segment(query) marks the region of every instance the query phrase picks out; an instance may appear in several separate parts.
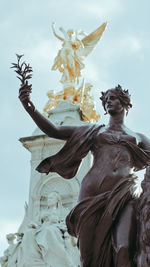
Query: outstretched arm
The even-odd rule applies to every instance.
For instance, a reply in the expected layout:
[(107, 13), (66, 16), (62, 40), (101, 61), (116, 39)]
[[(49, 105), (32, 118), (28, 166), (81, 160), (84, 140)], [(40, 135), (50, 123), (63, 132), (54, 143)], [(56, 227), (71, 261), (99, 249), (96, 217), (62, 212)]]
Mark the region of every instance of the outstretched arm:
[(55, 23), (53, 21), (52, 26), (52, 30), (54, 34), (59, 40), (64, 41), (64, 39), (58, 35), (57, 34), (55, 30), (55, 26), (54, 28)]
[(58, 139), (67, 140), (72, 134), (76, 128), (76, 127), (67, 126), (63, 126), (57, 127), (54, 125), (41, 114), (36, 110), (34, 105), (33, 104), (30, 99), (31, 87), (28, 83), (24, 83), (26, 84), (22, 85), (19, 91), (19, 98), (26, 111), (28, 112), (34, 121), (41, 130), (50, 137)]
[(63, 34), (66, 40), (68, 39), (68, 36), (66, 31), (61, 27), (59, 29)]

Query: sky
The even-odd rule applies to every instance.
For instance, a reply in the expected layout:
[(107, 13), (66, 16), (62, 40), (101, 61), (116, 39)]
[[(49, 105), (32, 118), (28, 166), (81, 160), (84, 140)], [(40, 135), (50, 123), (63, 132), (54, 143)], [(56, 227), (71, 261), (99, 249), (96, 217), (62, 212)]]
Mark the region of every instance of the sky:
[(30, 136), (36, 127), (34, 123), (29, 116), (24, 110), (18, 99), (19, 80), (15, 77), (15, 73), (10, 69), (11, 63), (16, 61), (15, 53), (24, 54), (24, 58), (33, 68), (33, 74), (32, 83), (33, 87), (32, 100), (35, 105), (41, 112), (48, 99), (46, 93), (53, 88), (56, 92), (62, 89), (60, 82), (61, 74), (57, 71), (51, 71), (52, 64), (58, 51), (61, 47), (61, 43), (53, 34), (51, 28), (52, 21), (56, 22), (56, 28), (58, 33), (61, 26), (65, 29), (83, 30), (89, 34), (97, 28), (104, 22), (108, 22), (107, 27), (101, 39), (92, 52), (84, 61), (86, 67), (83, 74), (87, 82), (93, 83), (93, 93), (97, 108), (101, 116), (100, 123), (107, 123), (108, 118), (104, 114), (103, 109), (99, 100), (100, 92), (114, 87), (119, 84), (125, 89), (129, 89), (132, 99), (133, 107), (126, 119), (126, 125), (134, 131), (143, 133), (150, 138), (150, 78), (150, 54), (149, 50), (150, 44), (150, 1), (148, 0), (91, 0), (20, 0), (0, 0), (0, 34), (1, 38), (0, 45), (0, 81), (1, 87), (0, 91), (1, 99), (0, 109), (1, 145), (0, 161), (1, 165), (0, 194), (0, 256), (7, 247), (5, 235), (11, 232), (16, 232), (24, 216), (24, 203), (28, 200), (30, 176), (30, 152), (25, 149), (19, 141), (19, 138), (23, 137)]

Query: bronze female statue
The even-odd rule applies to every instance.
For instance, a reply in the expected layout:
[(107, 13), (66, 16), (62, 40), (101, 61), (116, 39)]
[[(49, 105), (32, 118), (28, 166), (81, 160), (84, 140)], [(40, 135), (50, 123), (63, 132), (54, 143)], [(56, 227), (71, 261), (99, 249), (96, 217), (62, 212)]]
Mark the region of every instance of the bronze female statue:
[(81, 256), (82, 267), (106, 267), (137, 266), (134, 262), (134, 256), (136, 249), (136, 226), (135, 203), (136, 199), (134, 194), (136, 178), (134, 171), (140, 170), (146, 167), (150, 162), (150, 141), (143, 134), (135, 133), (128, 129), (124, 124), (124, 119), (125, 113), (132, 107), (128, 90), (123, 90), (120, 85), (103, 93), (101, 98), (103, 106), (106, 112), (110, 117), (108, 125), (87, 125), (78, 127), (64, 126), (56, 127), (36, 110), (29, 96), (32, 88), (26, 83), (20, 89), (19, 97), (24, 107), (41, 130), (50, 137), (61, 139), (67, 141), (63, 148), (55, 155), (48, 158), (41, 162), (37, 168), (39, 172), (48, 174), (51, 171), (55, 171), (65, 178), (69, 179), (75, 176), (82, 159), (90, 150), (93, 154), (93, 165), (89, 171), (83, 179), (80, 190), (78, 203), (75, 207), (69, 214), (66, 219), (68, 230), (71, 235), (77, 237)]

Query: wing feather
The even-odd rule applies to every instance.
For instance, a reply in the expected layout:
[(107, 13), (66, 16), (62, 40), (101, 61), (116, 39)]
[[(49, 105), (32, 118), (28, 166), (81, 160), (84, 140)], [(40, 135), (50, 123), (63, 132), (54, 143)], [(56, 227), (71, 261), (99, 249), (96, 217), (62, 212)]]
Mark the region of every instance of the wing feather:
[(87, 36), (85, 37), (81, 40), (83, 44), (83, 48), (78, 49), (78, 55), (81, 56), (87, 56), (94, 48), (97, 43), (101, 37), (106, 27), (107, 23), (103, 23), (100, 27)]

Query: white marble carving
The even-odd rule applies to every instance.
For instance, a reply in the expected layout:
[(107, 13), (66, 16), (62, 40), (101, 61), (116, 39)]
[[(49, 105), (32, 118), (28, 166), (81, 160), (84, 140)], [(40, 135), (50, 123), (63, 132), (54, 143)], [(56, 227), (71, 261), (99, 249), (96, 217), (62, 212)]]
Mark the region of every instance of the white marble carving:
[[(23, 234), (15, 233), (10, 233), (12, 234), (8, 234), (6, 237), (9, 245), (7, 250), (4, 251), (4, 256), (0, 258), (0, 262), (2, 267), (17, 267), (17, 266), (21, 267), (21, 245)], [(16, 243), (14, 243), (14, 240), (16, 240)]]
[[(0, 258), (1, 266), (4, 267), (35, 267), (42, 266), (49, 267), (47, 266), (56, 267), (79, 267), (79, 257), (78, 250), (76, 245), (76, 241), (68, 234), (65, 222), (62, 218), (64, 214), (64, 208), (59, 193), (54, 191), (49, 194), (47, 201), (47, 205), (40, 212), (40, 218), (39, 222), (31, 222), (23, 228), (24, 232), (22, 233), (11, 234), (7, 235), (9, 245), (8, 249), (4, 252), (4, 256)], [(18, 237), (16, 243), (14, 243), (16, 236)]]
[[(59, 151), (64, 144), (64, 141), (54, 139), (46, 136), (38, 129), (36, 129), (31, 137), (20, 138), (22, 143), (31, 153), (31, 172), (29, 198), (28, 204), (25, 205), (25, 215), (23, 221), (18, 229), (18, 233), (12, 234), (7, 236), (8, 244), (9, 244), (8, 249), (4, 252), (4, 256), (0, 258), (1, 267), (76, 267), (80, 266), (80, 260), (79, 251), (77, 247), (77, 240), (68, 235), (65, 223), (65, 217), (76, 203), (79, 189), (82, 179), (91, 166), (91, 156), (89, 153), (85, 159), (84, 159), (78, 172), (74, 179), (68, 180), (64, 179), (55, 173), (51, 173), (48, 175), (38, 173), (35, 169), (41, 160)], [(85, 124), (80, 119), (78, 107), (70, 104), (66, 101), (63, 101), (52, 112), (49, 119), (53, 121), (53, 123), (67, 125), (67, 123), (74, 125), (81, 125)]]

